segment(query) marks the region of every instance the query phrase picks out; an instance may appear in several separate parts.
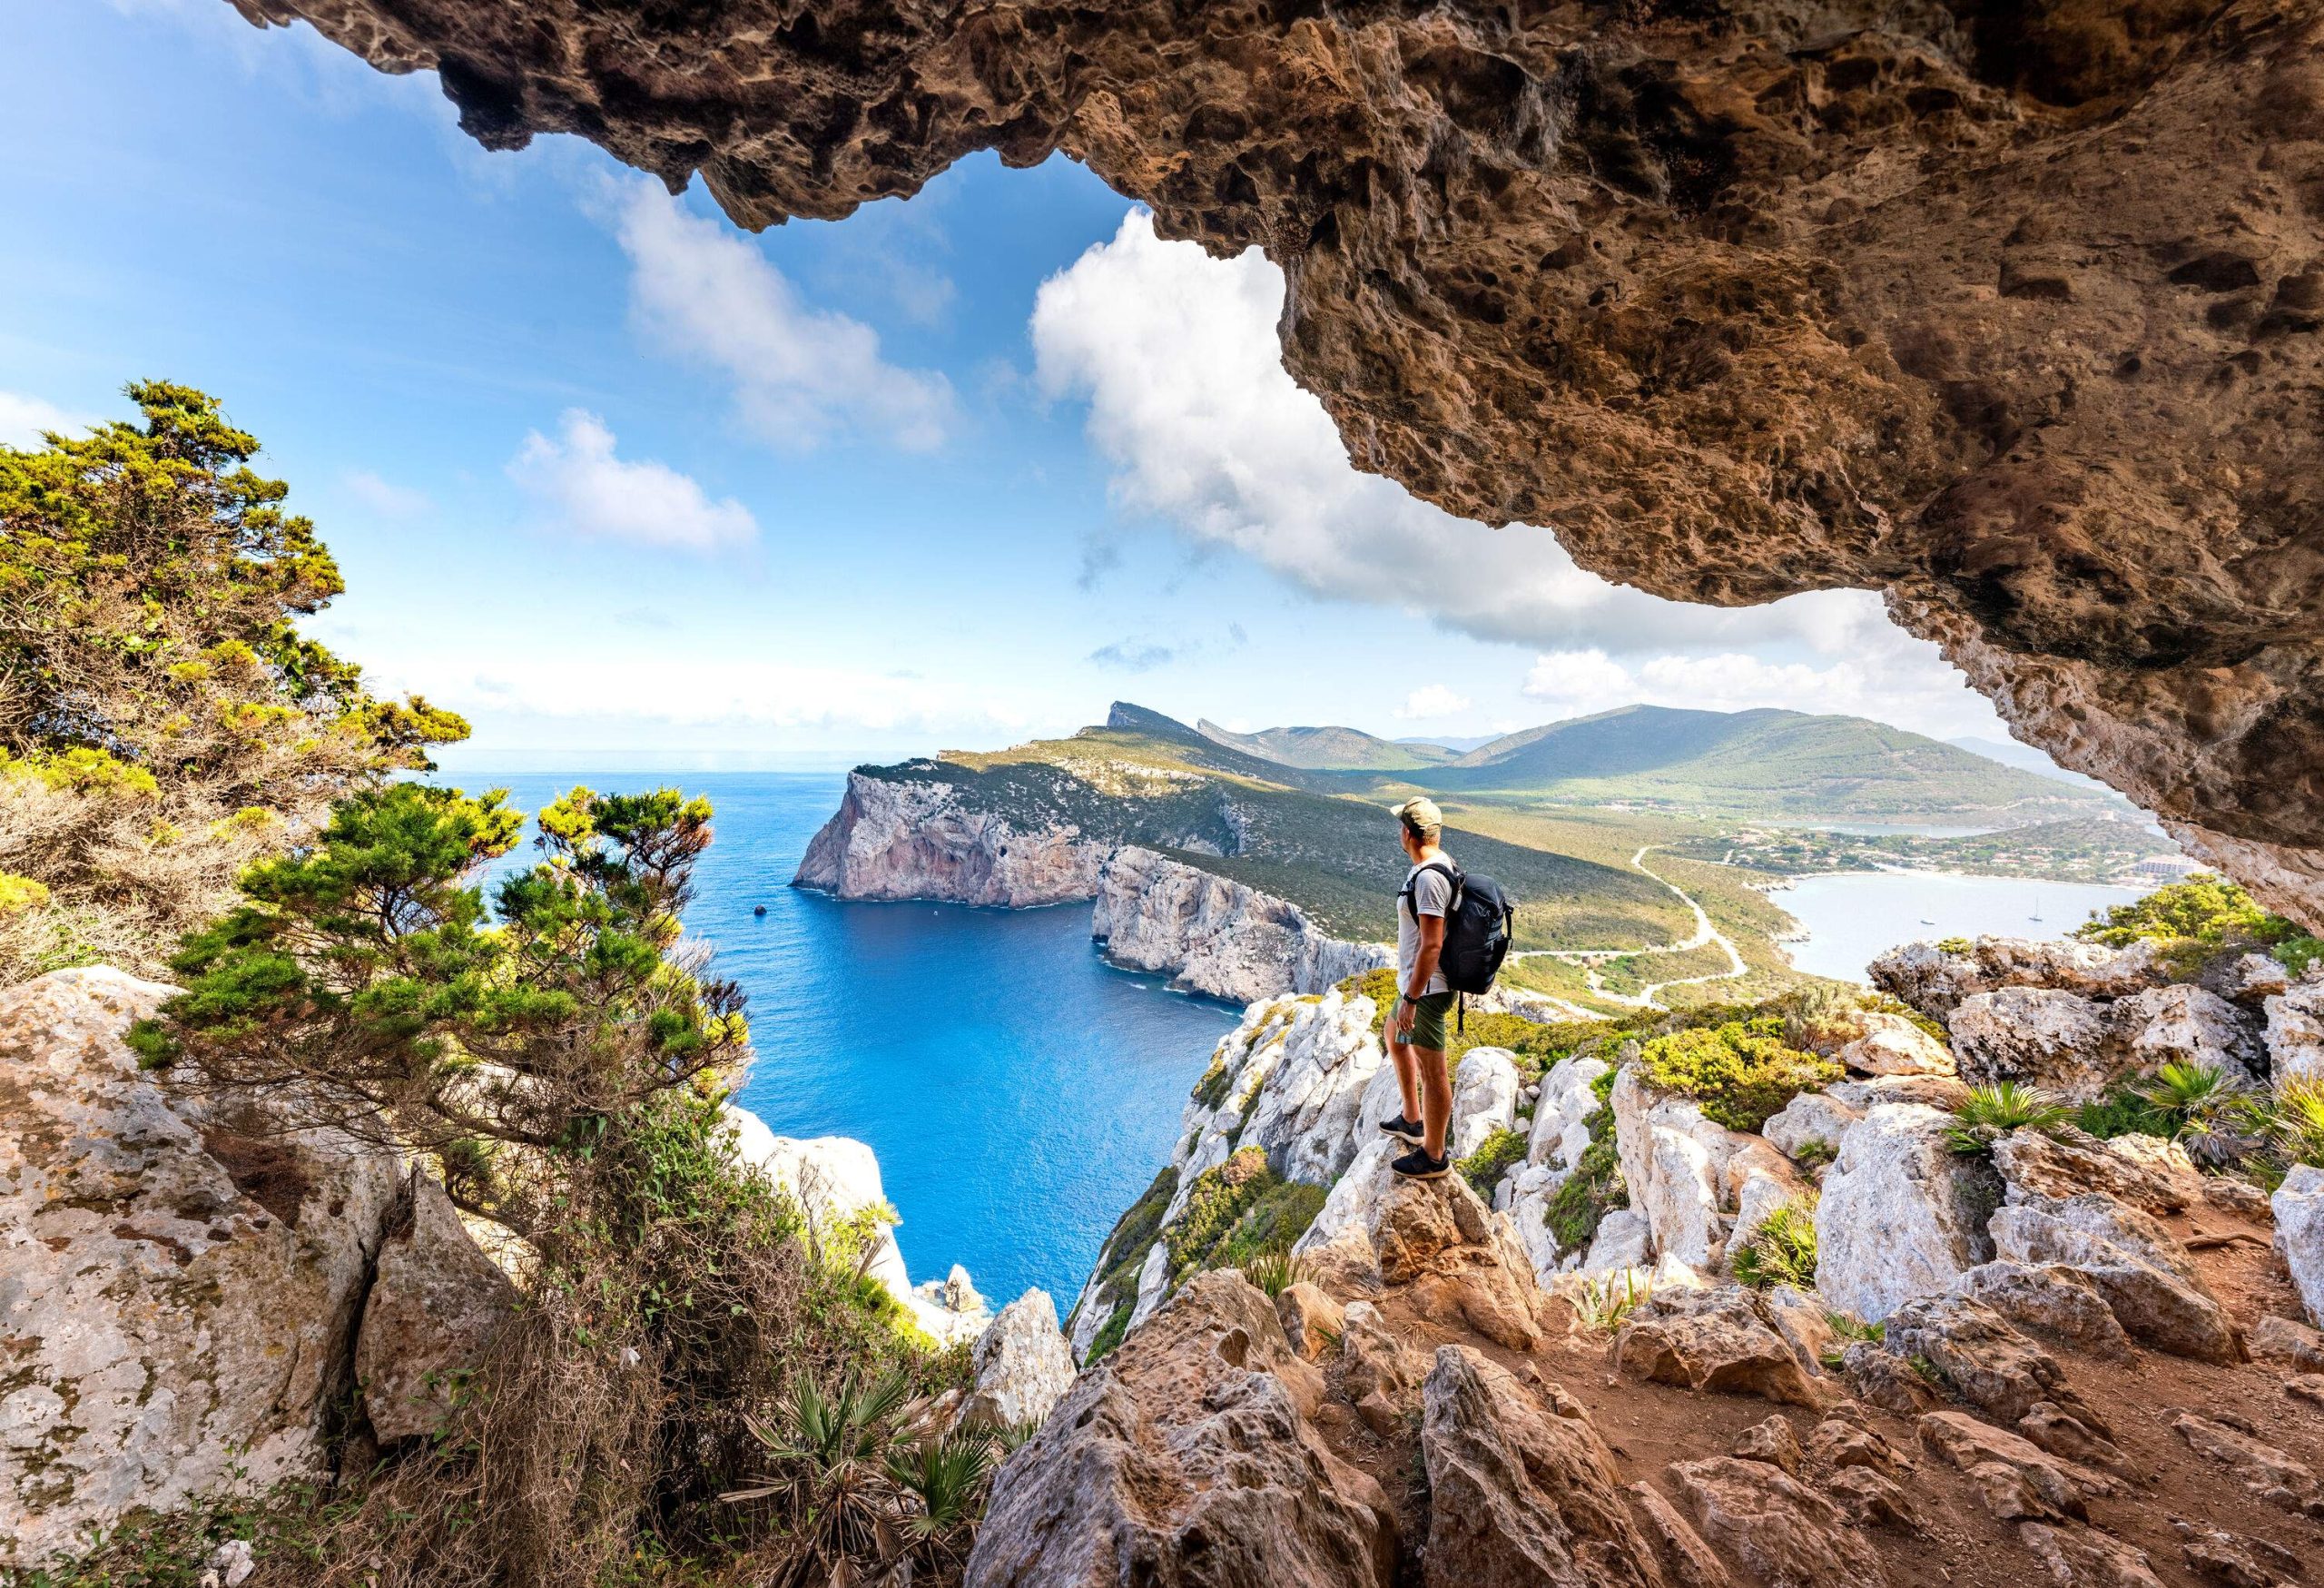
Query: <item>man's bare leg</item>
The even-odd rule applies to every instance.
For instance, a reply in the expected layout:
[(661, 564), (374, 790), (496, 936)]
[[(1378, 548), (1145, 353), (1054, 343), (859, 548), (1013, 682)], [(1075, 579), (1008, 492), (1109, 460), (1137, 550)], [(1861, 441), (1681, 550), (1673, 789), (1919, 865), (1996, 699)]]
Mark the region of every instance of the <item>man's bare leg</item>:
[(1423, 1128), (1424, 1149), (1432, 1159), (1443, 1159), (1444, 1156), (1453, 1093), (1443, 1050), (1414, 1048), (1409, 1050), (1418, 1077), (1423, 1111), (1419, 1117)]
[(1417, 1121), (1422, 1119), (1422, 1100), (1419, 1078), (1418, 1050), (1391, 1038), (1388, 1046), (1399, 1086), (1403, 1119)]

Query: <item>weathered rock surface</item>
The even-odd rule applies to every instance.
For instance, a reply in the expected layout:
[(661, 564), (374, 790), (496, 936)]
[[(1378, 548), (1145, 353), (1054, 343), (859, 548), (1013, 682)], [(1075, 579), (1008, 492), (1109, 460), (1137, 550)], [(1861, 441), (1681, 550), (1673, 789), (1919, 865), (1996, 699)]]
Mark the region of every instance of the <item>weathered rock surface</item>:
[(1107, 858), (1098, 877), (1091, 931), (1109, 959), (1124, 967), (1171, 975), (1177, 987), (1234, 1001), (1250, 1001), (1284, 993), (1320, 993), (1349, 976), (1393, 962), (1393, 951), (1383, 945), (1351, 942), (1331, 936), (1294, 903), (1137, 846), (1125, 846)]
[(1659, 1490), (1640, 1480), (1626, 1486), (1646, 1530), (1655, 1541), (1665, 1571), (1677, 1588), (1732, 1588), (1734, 1580), (1728, 1568), (1697, 1530)]
[(2152, 1161), (2110, 1141), (2098, 1140), (2069, 1129), (2055, 1133), (2020, 1129), (1994, 1144), (1993, 1158), (2005, 1185), (2008, 1202), (2069, 1198), (2088, 1191), (2104, 1192), (2146, 1213), (2160, 1215), (2181, 1212), (2202, 1195), (2203, 1182), (2181, 1149), (2156, 1156)]
[(1622, 1495), (1612, 1455), (1586, 1420), (1556, 1415), (1507, 1371), (1475, 1351), (1450, 1345), (1440, 1348), (1423, 1386), (1421, 1443), (1430, 1486), (1430, 1524), (1422, 1580), (1432, 1588), (1659, 1588), (1652, 1544), (1632, 1519)]
[(2215, 1362), (2241, 1360), (2241, 1346), (2232, 1321), (2204, 1284), (2184, 1248), (2152, 1218), (2102, 1193), (2093, 1192), (2061, 1199), (2035, 1199), (2003, 1208), (1989, 1225), (1998, 1257), (2027, 1265), (2056, 1263), (2076, 1269), (2100, 1292), (2132, 1338), (2164, 1351)]
[(1835, 1056), (1851, 1073), (1882, 1076), (1912, 1075), (1953, 1075), (1957, 1066), (1948, 1048), (1908, 1018), (1874, 1010), (1864, 1014), (1865, 1034), (1843, 1046)]
[(1406, 1287), (1417, 1310), (1463, 1322), (1494, 1342), (1514, 1350), (1530, 1350), (1540, 1342), (1544, 1297), (1530, 1262), (1503, 1216), (1493, 1215), (1457, 1175), (1435, 1181), (1413, 1181), (1393, 1176), (1375, 1203), (1365, 1230), (1384, 1281)]
[(2219, 1069), (2235, 1084), (2250, 1084), (2266, 1067), (2259, 1027), (2246, 1012), (2221, 995), (2199, 985), (2182, 983), (2142, 991), (2116, 1001), (2108, 1012), (2113, 1039), (2126, 1049), (2131, 1069), (2141, 1074), (2151, 1073), (2165, 1063), (2187, 1063)]
[(1315, 1361), (1344, 1336), (1345, 1329), (1344, 1309), (1338, 1301), (1316, 1285), (1303, 1278), (1285, 1287), (1275, 1297), (1275, 1312), (1294, 1351), (1306, 1360)]
[(1917, 1425), (1924, 1447), (1976, 1481), (1983, 1474), (1987, 1481), (1979, 1484), (1996, 1516), (2004, 1521), (2084, 1516), (2089, 1499), (2120, 1493), (2122, 1485), (2107, 1475), (2056, 1458), (2028, 1440), (1960, 1411), (1928, 1412)]
[(2062, 1527), (2028, 1520), (2018, 1524), (2019, 1540), (2062, 1588), (2164, 1588), (2145, 1552), (2095, 1529)]
[(2149, 942), (2121, 950), (2081, 942), (1985, 936), (1957, 951), (1924, 942), (1903, 945), (1878, 956), (1867, 969), (1873, 984), (1934, 1019), (1948, 1022), (1964, 999), (2009, 987), (2053, 988), (2094, 1000), (2125, 997), (2168, 981), (2169, 972)]
[(495, 148), (572, 131), (679, 187), (695, 172), (739, 222), (839, 216), (987, 147), (1023, 165), (1061, 150), (1153, 209), (1158, 230), (1226, 254), (1261, 246), (1285, 269), (1285, 362), (1333, 415), (1355, 460), (1457, 514), (1548, 526), (1583, 567), (1669, 596), (1739, 605), (1810, 587), (1879, 587), (1907, 628), (1936, 641), (2027, 740), (2124, 790), (2262, 893), (2314, 920), (2324, 827), (2309, 389), (2323, 364), (2313, 163), (2324, 127), (2317, 0), (2249, 0), (2122, 16), (2061, 0), (2024, 7), (1732, 5), (1711, 10), (1455, 5), (1428, 9), (819, 7), (811, 19), (764, 0), (704, 10), (566, 0), (234, 0), (250, 18), (304, 18), (389, 71), (437, 68), (469, 133)]
[(1040, 1423), (1071, 1386), (1077, 1371), (1072, 1353), (1060, 1329), (1053, 1299), (1044, 1291), (1033, 1287), (1001, 1309), (974, 1345), (971, 1356), (975, 1385), (959, 1415), (962, 1425), (1006, 1429)]
[(1323, 1396), (1320, 1375), (1290, 1349), (1265, 1296), (1234, 1272), (1197, 1275), (1154, 1319), (1076, 1382), (1037, 1435), (1009, 1457), (994, 1478), (990, 1505), (966, 1573), (972, 1588), (1129, 1582), (1288, 1584), (1288, 1588), (1334, 1588), (1389, 1583), (1394, 1553), (1392, 1512), (1377, 1483), (1334, 1455), (1306, 1421)]
[(1349, 1303), (1344, 1317), (1342, 1345), (1343, 1388), (1353, 1406), (1375, 1433), (1386, 1437), (1399, 1433), (1405, 1415), (1417, 1407), (1419, 1389), (1430, 1366), (1428, 1357), (1408, 1346), (1371, 1303), (1359, 1300)]
[(2054, 1338), (2098, 1354), (2119, 1356), (2127, 1353), (2130, 1340), (2102, 1292), (2077, 1269), (2060, 1264), (2033, 1265), (1996, 1260), (1967, 1270), (1955, 1281), (1955, 1293), (1988, 1307), (2037, 1338)]
[(2122, 1072), (2105, 1005), (2073, 992), (2053, 987), (2007, 986), (1994, 991), (1974, 993), (1962, 1001), (1947, 1023), (1961, 1077), (1974, 1085), (2014, 1080), (2073, 1100), (2095, 1098)]
[(1852, 1107), (1822, 1092), (1801, 1092), (1765, 1122), (1761, 1133), (1772, 1146), (1797, 1159), (1815, 1143), (1821, 1144), (1821, 1157), (1827, 1162), (1837, 1156), (1838, 1145), (1848, 1128), (1864, 1117), (1865, 1110)]
[(2324, 1372), (2324, 1333), (2290, 1318), (2269, 1315), (2257, 1320), (2247, 1337), (2248, 1347), (2255, 1358), (2286, 1364), (2309, 1372)]
[(1709, 1291), (1672, 1297), (1659, 1293), (1618, 1332), (1612, 1355), (1616, 1369), (1635, 1376), (1699, 1390), (1746, 1395), (1819, 1410), (1834, 1397), (1829, 1389), (1810, 1376), (1782, 1336), (1759, 1313), (1748, 1293), (1731, 1286)]
[(2324, 1519), (2324, 1490), (2313, 1470), (2275, 1445), (2226, 1422), (2192, 1413), (2181, 1413), (2171, 1419), (2170, 1427), (2195, 1453), (2234, 1471), (2257, 1495), (2284, 1509)]
[(1877, 1105), (1842, 1136), (1839, 1157), (1825, 1179), (1816, 1218), (1818, 1244), (1817, 1289), (1834, 1307), (1868, 1322), (1878, 1322), (1909, 1299), (1945, 1292), (1960, 1274), (1992, 1257), (1984, 1218), (1999, 1197), (1999, 1186), (1985, 1184), (1991, 1169), (1953, 1152), (1945, 1136), (1951, 1116), (1923, 1104)]
[(2271, 1061), (2271, 1081), (2279, 1088), (2291, 1080), (2324, 1081), (2324, 980), (2304, 980), (2283, 992), (2264, 999), (2265, 1021), (2264, 1041)]
[(1708, 1540), (1730, 1553), (1769, 1588), (1815, 1588), (1837, 1583), (1883, 1588), (1888, 1581), (1876, 1552), (1832, 1502), (1772, 1465), (1728, 1457), (1674, 1464), (1669, 1473)]
[(871, 1250), (863, 1269), (910, 1313), (918, 1326), (942, 1343), (974, 1341), (992, 1319), (981, 1306), (964, 1312), (919, 1293), (912, 1285), (894, 1232), (894, 1212), (885, 1198), (877, 1157), (867, 1144), (843, 1137), (797, 1139), (776, 1136), (754, 1113), (730, 1103), (724, 1109), (739, 1160), (760, 1170), (801, 1208), (810, 1240), (840, 1244), (869, 1239)]
[(1019, 831), (1003, 814), (970, 808), (951, 785), (941, 782), (881, 778), (859, 771), (850, 774), (840, 808), (811, 841), (793, 882), (848, 899), (884, 900), (929, 899), (992, 906), (1024, 907), (1090, 898), (1096, 893), (1101, 867), (1112, 846), (1064, 826)]
[(2274, 1247), (2285, 1261), (2311, 1322), (2324, 1327), (2324, 1170), (2302, 1164), (2292, 1169), (2270, 1200), (2275, 1221)]
[(1956, 1395), (2005, 1424), (2015, 1423), (2037, 1404), (2079, 1406), (2058, 1361), (1995, 1310), (1966, 1297), (1947, 1296), (1913, 1300), (1889, 1317), (1885, 1342), (1892, 1351), (1930, 1363)]
[(1734, 1206), (1727, 1178), (1730, 1160), (1753, 1139), (1707, 1119), (1697, 1102), (1683, 1096), (1655, 1094), (1632, 1067), (1624, 1069), (1614, 1083), (1610, 1097), (1617, 1131), (1617, 1149), (1631, 1207), (1647, 1218), (1652, 1253), (1707, 1272), (1717, 1268), (1727, 1248), (1728, 1226), (1720, 1212)]
[(422, 1172), (408, 1179), (401, 1204), (390, 1216), (359, 1327), (354, 1366), (371, 1430), (383, 1442), (437, 1433), (453, 1409), (465, 1378), (481, 1366), (486, 1349), (516, 1303), (517, 1294), (502, 1269), (478, 1248), (439, 1183)]
[(391, 1156), (320, 1131), (281, 1136), (265, 1120), (222, 1116), (141, 1071), (122, 1034), (174, 991), (104, 968), (61, 971), (0, 992), (0, 1339), (9, 1343), (0, 1407), (0, 1563), (28, 1566), (52, 1557), (137, 1507), (165, 1511), (245, 1470), (256, 1484), (315, 1473), (328, 1401), (353, 1390), (353, 1355), (364, 1287), (383, 1239), (399, 1175)]

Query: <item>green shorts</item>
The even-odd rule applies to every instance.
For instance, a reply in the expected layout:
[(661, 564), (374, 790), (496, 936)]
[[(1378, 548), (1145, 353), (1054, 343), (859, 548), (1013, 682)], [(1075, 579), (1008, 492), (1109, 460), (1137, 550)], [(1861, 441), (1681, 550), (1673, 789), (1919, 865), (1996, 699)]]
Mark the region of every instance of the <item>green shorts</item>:
[[(1456, 995), (1450, 991), (1426, 995), (1413, 1001), (1413, 1016), (1410, 1038), (1405, 1045), (1418, 1049), (1443, 1051), (1446, 1047), (1446, 1021)], [(1389, 1030), (1392, 1038), (1397, 1023), (1396, 1015), (1392, 1011)]]

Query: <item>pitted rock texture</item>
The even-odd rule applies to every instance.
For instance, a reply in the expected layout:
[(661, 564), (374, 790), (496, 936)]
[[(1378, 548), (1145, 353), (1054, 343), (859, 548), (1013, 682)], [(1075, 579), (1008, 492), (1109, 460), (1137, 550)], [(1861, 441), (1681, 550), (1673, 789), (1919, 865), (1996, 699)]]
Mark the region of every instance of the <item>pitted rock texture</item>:
[(2024, 4), (1626, 0), (1546, 5), (1113, 5), (757, 0), (697, 8), (606, 0), (231, 0), (252, 21), (304, 19), (389, 72), (437, 67), (468, 133), (495, 148), (572, 131), (677, 187), (696, 173), (740, 223), (843, 215), (988, 147), (1019, 165), (1063, 151), (1154, 209), (1157, 229), (1226, 255), (1260, 246), (1285, 269), (1285, 363), (1332, 413), (1356, 464), (1486, 523), (1550, 526), (1584, 567), (1669, 597), (1735, 606), (1817, 587), (1880, 588), (1905, 626), (1938, 642), (2029, 741), (2127, 792), (2228, 869), (2312, 923), (2324, 920), (2324, 518), (2312, 452), (2324, 357), (2324, 0), (2025, 0)]
[(269, 1121), (229, 1117), (142, 1072), (122, 1034), (175, 990), (100, 967), (54, 972), (0, 993), (0, 1336), (9, 1366), (0, 1380), (0, 1573), (49, 1561), (140, 1508), (163, 1512), (245, 1474), (255, 1486), (321, 1473), (326, 1410), (351, 1391), (358, 1317), (398, 1187), (393, 1156), (321, 1130), (283, 1134)]

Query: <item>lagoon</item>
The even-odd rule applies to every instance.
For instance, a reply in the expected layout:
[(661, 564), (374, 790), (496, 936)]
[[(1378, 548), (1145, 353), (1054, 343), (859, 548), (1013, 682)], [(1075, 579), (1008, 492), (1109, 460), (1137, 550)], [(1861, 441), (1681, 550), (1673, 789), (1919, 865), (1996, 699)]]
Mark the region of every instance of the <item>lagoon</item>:
[(1805, 941), (1785, 945), (1794, 967), (1814, 974), (1862, 982), (1869, 962), (1900, 942), (1989, 934), (2050, 939), (2064, 938), (2097, 911), (2135, 900), (2145, 889), (2003, 877), (1899, 871), (1806, 876), (1771, 896), (1774, 902), (1798, 920), (1808, 934)]

